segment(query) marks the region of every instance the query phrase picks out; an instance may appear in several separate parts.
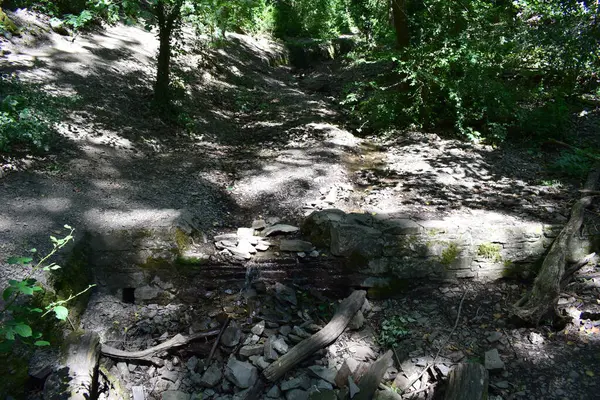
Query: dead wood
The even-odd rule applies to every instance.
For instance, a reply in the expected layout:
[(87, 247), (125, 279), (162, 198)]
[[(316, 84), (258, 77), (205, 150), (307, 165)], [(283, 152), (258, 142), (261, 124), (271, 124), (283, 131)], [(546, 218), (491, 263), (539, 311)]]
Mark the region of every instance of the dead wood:
[(360, 390), (354, 397), (353, 400), (372, 400), (385, 373), (392, 364), (393, 362), (392, 358), (393, 354), (392, 350), (389, 350), (369, 367), (365, 374), (360, 379), (358, 386)]
[[(51, 400), (68, 398), (76, 400), (83, 400), (95, 398), (97, 389), (96, 378), (98, 368), (99, 352), (99, 337), (97, 333), (93, 332), (85, 332), (83, 335), (79, 333), (73, 333), (68, 336), (66, 340), (66, 353), (65, 368), (54, 373), (47, 379), (44, 389), (44, 398)], [(66, 379), (61, 378), (62, 374), (67, 374)], [(67, 382), (66, 386), (63, 382)]]
[(219, 332), (215, 342), (212, 347), (206, 362), (205, 366), (205, 370), (208, 369), (208, 368), (220, 341), (223, 334), (223, 333), (228, 326), (230, 322), (230, 318), (228, 317), (227, 317), (222, 326)]
[(102, 344), (100, 352), (105, 356), (116, 359), (129, 360), (137, 360), (142, 361), (155, 362), (153, 356), (159, 352), (168, 351), (172, 349), (181, 347), (201, 338), (205, 338), (219, 335), (220, 330), (212, 330), (214, 331), (201, 332), (186, 336), (179, 334), (176, 335), (172, 338), (156, 346), (143, 350), (131, 352), (121, 350)]
[(301, 342), (280, 358), (274, 362), (262, 372), (264, 376), (269, 382), (275, 382), (296, 365), (313, 354), (316, 351), (336, 340), (342, 333), (358, 310), (362, 307), (367, 293), (362, 290), (354, 292), (340, 304), (339, 308), (328, 324), (318, 332)]
[[(584, 196), (574, 204), (569, 220), (553, 243), (543, 262), (542, 266), (534, 282), (532, 290), (515, 304), (512, 312), (518, 319), (527, 324), (538, 325), (541, 319), (550, 312), (554, 312), (566, 270), (569, 270), (569, 263), (578, 262), (574, 259), (576, 241), (572, 239), (577, 237), (583, 223), (585, 210), (593, 200), (593, 196)], [(594, 190), (600, 178), (600, 165), (596, 165), (589, 173), (584, 190)]]
[(456, 366), (450, 373), (446, 394), (443, 400), (484, 400), (488, 398), (488, 372), (481, 364), (473, 363), (463, 363)]

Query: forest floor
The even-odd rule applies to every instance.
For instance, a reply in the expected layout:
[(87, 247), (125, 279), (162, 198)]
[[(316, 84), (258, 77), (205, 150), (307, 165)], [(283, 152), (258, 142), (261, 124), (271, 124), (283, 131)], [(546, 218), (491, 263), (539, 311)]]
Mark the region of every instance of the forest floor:
[[(0, 161), (0, 260), (35, 245), (42, 248), (47, 236), (66, 222), (82, 232), (93, 226), (117, 223), (114, 211), (144, 210), (149, 216), (165, 209), (187, 209), (199, 219), (202, 229), (211, 235), (233, 227), (248, 226), (254, 219), (276, 217), (295, 224), (315, 209), (338, 208), (347, 211), (410, 216), (414, 218), (458, 218), (466, 224), (477, 224), (490, 215), (518, 220), (557, 223), (566, 222), (572, 201), (578, 196), (576, 184), (553, 182), (540, 157), (520, 148), (500, 148), (445, 139), (431, 133), (405, 132), (383, 138), (359, 137), (348, 129), (334, 93), (312, 92), (306, 75), (321, 74), (335, 66), (300, 73), (280, 63), (283, 48), (272, 42), (231, 34), (221, 47), (191, 45), (187, 54), (179, 56), (175, 76), (182, 85), (177, 102), (183, 111), (174, 123), (164, 123), (152, 109), (151, 100), (157, 43), (154, 35), (134, 27), (118, 26), (73, 39), (35, 28), (36, 20), (25, 12), (19, 16), (33, 25), (24, 38), (1, 39), (0, 73), (17, 75), (22, 81), (36, 83), (55, 95), (75, 99), (60, 127), (61, 145), (46, 156), (5, 156)], [(507, 312), (526, 286), (521, 282), (478, 283), (467, 281), (440, 284), (422, 283), (395, 299), (373, 302), (379, 311), (369, 322), (377, 333), (380, 320), (399, 314), (416, 320), (402, 345), (412, 360), (433, 355), (452, 328), (460, 299), (467, 293), (457, 331), (442, 354), (455, 360), (481, 360), (485, 351), (497, 347), (507, 367), (490, 378), (495, 399), (596, 399), (600, 374), (598, 300), (598, 267), (590, 268), (576, 282), (562, 302), (596, 317), (556, 333), (545, 327), (518, 330), (506, 321)], [(131, 305), (119, 305), (117, 313), (132, 314)]]

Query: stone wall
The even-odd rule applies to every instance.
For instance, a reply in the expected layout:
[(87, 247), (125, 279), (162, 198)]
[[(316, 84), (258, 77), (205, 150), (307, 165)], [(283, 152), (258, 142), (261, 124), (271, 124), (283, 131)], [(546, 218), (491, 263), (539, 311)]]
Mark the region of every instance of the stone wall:
[(527, 277), (542, 258), (547, 248), (560, 230), (561, 226), (551, 226), (540, 223), (523, 221), (501, 216), (483, 218), (435, 220), (422, 221), (404, 218), (365, 214), (347, 214), (339, 210), (325, 210), (312, 213), (303, 224), (302, 231), (316, 246), (329, 249), (332, 255), (344, 257), (364, 275), (362, 286), (368, 287), (388, 284), (391, 280), (417, 278), (440, 279), (470, 278), (486, 280), (512, 276)]

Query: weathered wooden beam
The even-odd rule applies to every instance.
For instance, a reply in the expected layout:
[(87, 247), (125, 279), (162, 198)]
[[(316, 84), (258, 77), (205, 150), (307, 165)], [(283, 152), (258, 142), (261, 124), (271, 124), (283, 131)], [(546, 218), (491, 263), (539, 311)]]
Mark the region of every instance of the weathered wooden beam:
[(366, 296), (366, 292), (362, 290), (354, 292), (342, 302), (331, 320), (323, 329), (301, 342), (284, 355), (267, 367), (263, 372), (264, 377), (271, 382), (275, 382), (296, 365), (312, 355), (318, 350), (336, 340), (342, 333), (358, 310), (362, 307)]
[(171, 350), (171, 349), (181, 347), (201, 338), (216, 336), (219, 334), (220, 330), (212, 330), (214, 331), (201, 332), (186, 336), (179, 334), (176, 335), (172, 338), (156, 346), (154, 346), (144, 350), (131, 352), (120, 350), (102, 343), (100, 351), (103, 355), (112, 358), (126, 360), (141, 360), (153, 362), (153, 356), (159, 352)]

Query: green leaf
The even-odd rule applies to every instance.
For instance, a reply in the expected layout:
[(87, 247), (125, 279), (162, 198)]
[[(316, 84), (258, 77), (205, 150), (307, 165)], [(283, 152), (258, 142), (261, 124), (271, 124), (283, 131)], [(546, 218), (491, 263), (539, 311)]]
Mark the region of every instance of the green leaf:
[(28, 257), (20, 257), (12, 256), (14, 257), (10, 257), (7, 259), (7, 263), (11, 265), (19, 264), (20, 265), (25, 265), (30, 263), (33, 259), (34, 258)]
[(9, 301), (7, 300), (11, 297), (14, 292), (14, 288), (12, 287), (7, 287), (3, 292), (2, 296), (4, 301)]
[(30, 326), (25, 324), (18, 324), (13, 328), (15, 332), (16, 333), (22, 337), (31, 337), (33, 332)]
[(60, 320), (64, 320), (67, 318), (68, 314), (68, 310), (66, 307), (62, 306), (55, 306), (53, 310), (55, 313), (56, 314), (56, 318)]
[(70, 225), (66, 224), (65, 223), (64, 228), (68, 229), (72, 229), (72, 227)]
[(47, 341), (39, 340), (33, 343), (35, 344), (33, 345), (41, 347), (45, 346), (49, 346), (51, 344)]
[(35, 248), (33, 248), (29, 250), (29, 252), (34, 253), (38, 252), (37, 251), (37, 249)]
[(61, 266), (57, 265), (55, 265), (49, 268), (52, 270), (57, 270), (61, 268)]

